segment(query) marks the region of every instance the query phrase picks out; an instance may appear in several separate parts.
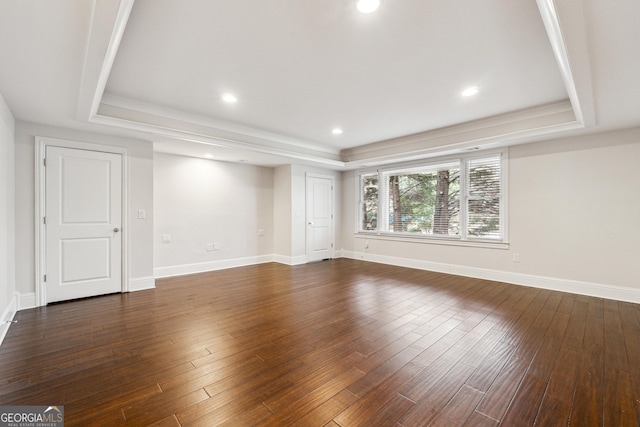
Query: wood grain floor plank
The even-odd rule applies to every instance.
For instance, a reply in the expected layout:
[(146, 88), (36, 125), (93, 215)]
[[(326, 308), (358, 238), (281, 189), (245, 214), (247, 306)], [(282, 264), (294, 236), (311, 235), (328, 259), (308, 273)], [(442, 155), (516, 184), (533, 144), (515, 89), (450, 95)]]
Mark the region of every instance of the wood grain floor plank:
[(171, 416), (180, 410), (210, 398), (203, 388), (186, 394), (174, 389), (174, 391), (161, 393), (150, 397), (142, 401), (127, 405), (122, 408), (123, 415), (127, 423), (135, 425), (149, 425)]
[(605, 371), (604, 386), (604, 399), (603, 406), (608, 409), (604, 412), (604, 425), (611, 426), (633, 426), (637, 423), (636, 407), (631, 390), (631, 381), (629, 373), (613, 369)]
[(157, 289), (71, 301), (18, 312), (0, 348), (0, 404), (65, 405), (66, 426), (150, 425), (167, 426), (190, 425), (281, 425), (347, 427), (353, 425), (456, 425), (485, 426), (533, 424), (540, 426), (640, 425), (640, 305), (356, 260), (341, 259), (296, 266), (270, 263), (157, 280)]
[(467, 421), (484, 395), (484, 393), (467, 386), (462, 386), (458, 392), (438, 415), (434, 419), (430, 425), (434, 427), (450, 427), (463, 426)]
[(479, 340), (465, 355), (461, 360), (461, 362), (475, 367), (479, 367), (501, 341), (504, 336), (504, 332), (492, 329)]
[(605, 409), (603, 405), (604, 393), (604, 369), (603, 348), (599, 346), (592, 346), (587, 348), (581, 348), (579, 351), (578, 371), (576, 381), (576, 385), (573, 397), (570, 425), (580, 426), (603, 425), (603, 416)]
[(510, 404), (523, 378), (530, 363), (530, 360), (519, 358), (514, 356), (509, 359), (502, 370), (497, 376), (478, 406), (477, 410), (493, 419), (501, 420), (503, 416)]
[(449, 374), (449, 372), (461, 359), (466, 353), (462, 350), (452, 347), (446, 351), (431, 364), (427, 367), (398, 392), (412, 401), (418, 401), (422, 399), (427, 395), (433, 392), (433, 389), (443, 377)]
[(175, 413), (181, 425), (188, 425), (196, 422), (203, 423), (207, 422), (211, 425), (224, 422), (237, 414), (241, 414), (246, 408), (253, 408), (271, 395), (290, 389), (294, 384), (287, 378), (282, 378), (276, 373), (267, 379), (263, 375), (255, 384), (245, 380), (240, 384), (226, 388), (216, 394), (207, 393), (212, 397)]
[(467, 420), (464, 425), (466, 427), (496, 427), (499, 425), (499, 421), (490, 418), (485, 415), (480, 413), (481, 412), (474, 411)]
[(301, 396), (296, 396), (297, 400), (290, 400), (277, 411), (272, 410), (267, 401), (265, 405), (273, 412), (272, 416), (262, 422), (256, 425), (261, 426), (288, 425), (301, 418), (320, 406), (322, 403), (335, 396), (363, 375), (363, 373), (355, 368), (351, 368), (336, 375)]
[(339, 414), (358, 400), (358, 398), (349, 391), (345, 389), (327, 400), (323, 403), (295, 421), (290, 426), (295, 427), (323, 426), (329, 423)]
[(449, 402), (463, 386), (465, 382), (474, 370), (473, 367), (463, 364), (456, 364), (448, 373), (437, 382), (432, 393), (427, 394), (415, 404), (400, 421), (400, 424), (405, 427), (422, 426), (427, 425), (443, 410)]
[(363, 421), (357, 424), (352, 424), (355, 426), (362, 427), (375, 426), (384, 427), (397, 425), (400, 418), (408, 411), (415, 406), (415, 403), (399, 394), (394, 394), (391, 399), (383, 404), (379, 407), (374, 407)]
[(564, 426), (568, 425), (572, 407), (572, 400), (567, 396), (573, 396), (575, 388), (578, 365), (578, 352), (574, 349), (567, 347), (563, 347), (559, 352), (556, 363), (547, 386), (539, 412), (535, 422), (536, 426)]
[(547, 380), (531, 374), (526, 374), (519, 386), (505, 414), (501, 418), (501, 423), (505, 425), (532, 425), (535, 423), (539, 408), (542, 401), (547, 384)]
[[(391, 401), (398, 398), (398, 392), (411, 380), (425, 368), (414, 363), (407, 363), (390, 376), (377, 387), (354, 403), (338, 415), (334, 420), (341, 425), (378, 425), (371, 417), (372, 408), (379, 408), (384, 407)], [(411, 401), (411, 405), (407, 406), (407, 410), (415, 403)], [(397, 416), (393, 423), (395, 423), (401, 416)], [(400, 399), (403, 406), (408, 405)]]
[(501, 341), (495, 345), (489, 354), (480, 364), (467, 381), (467, 385), (483, 392), (488, 391), (498, 375), (502, 372), (503, 368), (509, 361), (515, 351), (514, 347)]
[(421, 348), (409, 345), (401, 351), (389, 358), (383, 363), (379, 365), (375, 368), (367, 372), (357, 381), (347, 387), (350, 392), (361, 398), (367, 393), (376, 387), (386, 379), (391, 376), (416, 357), (422, 350)]
[[(311, 370), (305, 375), (300, 377), (292, 378), (293, 387), (283, 393), (278, 393), (264, 400), (265, 405), (275, 414), (291, 409), (292, 403), (304, 399), (325, 385), (343, 376), (349, 380), (361, 378), (365, 373), (352, 367), (350, 361), (346, 360), (341, 363), (337, 363), (330, 365), (325, 365), (319, 369)], [(342, 388), (350, 386), (353, 382), (347, 382)]]
[[(216, 425), (221, 426), (231, 427), (246, 426), (253, 426), (258, 425), (263, 421), (273, 415), (264, 404), (257, 404), (251, 409), (242, 411), (242, 413), (236, 414), (225, 421)], [(205, 418), (198, 421), (192, 424), (194, 426), (211, 427), (211, 421)]]
[(181, 427), (179, 422), (175, 416), (176, 415), (172, 415), (170, 416), (165, 418), (154, 423), (149, 425), (149, 427)]

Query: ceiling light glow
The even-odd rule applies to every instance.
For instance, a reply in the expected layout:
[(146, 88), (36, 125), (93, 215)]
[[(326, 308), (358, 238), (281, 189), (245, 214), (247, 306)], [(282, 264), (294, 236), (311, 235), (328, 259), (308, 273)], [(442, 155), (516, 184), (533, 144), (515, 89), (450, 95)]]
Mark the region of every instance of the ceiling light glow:
[(340, 128), (334, 128), (332, 131), (333, 134), (335, 135), (339, 135), (343, 133), (343, 130)]
[(472, 87), (466, 88), (466, 89), (462, 91), (462, 96), (468, 97), (477, 94), (479, 91), (478, 87), (474, 86)]
[(366, 14), (371, 13), (378, 9), (378, 8), (380, 4), (380, 0), (359, 0), (357, 4), (357, 8), (361, 13), (365, 13)]
[(222, 98), (225, 102), (232, 103), (238, 102), (237, 101), (237, 99), (235, 95), (228, 93), (227, 93), (223, 95)]
[(213, 159), (214, 158), (213, 154), (209, 153), (205, 153), (207, 154), (204, 154), (204, 157), (209, 159)]

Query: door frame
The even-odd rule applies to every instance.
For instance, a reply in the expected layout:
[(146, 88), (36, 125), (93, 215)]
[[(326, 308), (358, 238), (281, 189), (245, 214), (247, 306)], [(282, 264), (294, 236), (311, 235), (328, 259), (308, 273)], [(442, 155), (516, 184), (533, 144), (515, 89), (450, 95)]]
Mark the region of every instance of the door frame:
[(46, 291), (46, 284), (44, 277), (46, 270), (46, 230), (44, 222), (45, 212), (46, 181), (45, 164), (46, 148), (50, 146), (91, 151), (95, 151), (122, 155), (122, 189), (121, 193), (122, 201), (122, 209), (121, 216), (122, 220), (121, 277), (121, 292), (128, 292), (130, 284), (128, 278), (128, 238), (129, 234), (127, 214), (128, 210), (128, 190), (129, 186), (128, 175), (128, 148), (104, 145), (46, 137), (35, 136), (35, 214), (34, 219), (35, 229), (34, 233), (35, 239), (35, 305), (39, 307), (47, 304)]
[(330, 228), (331, 236), (331, 259), (335, 257), (335, 208), (336, 204), (335, 197), (335, 177), (332, 175), (327, 175), (307, 172), (305, 176), (305, 248), (306, 262), (309, 263), (310, 255), (309, 250), (310, 230), (309, 223), (310, 219), (309, 217), (310, 213), (309, 198), (309, 188), (310, 178), (314, 178), (327, 179), (331, 181), (331, 224)]

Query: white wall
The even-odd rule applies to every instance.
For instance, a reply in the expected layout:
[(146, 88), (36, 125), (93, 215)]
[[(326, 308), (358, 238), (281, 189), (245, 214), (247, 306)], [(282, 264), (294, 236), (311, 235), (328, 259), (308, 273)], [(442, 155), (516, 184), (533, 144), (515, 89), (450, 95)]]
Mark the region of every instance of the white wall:
[(291, 193), (292, 189), (292, 168), (290, 164), (274, 168), (274, 254), (276, 254), (281, 262), (291, 264), (292, 244), (292, 229), (291, 224), (293, 214)]
[(15, 183), (14, 153), (15, 147), (14, 139), (15, 123), (13, 116), (0, 93), (0, 344), (8, 328), (8, 324), (2, 323), (11, 319), (17, 308), (17, 300), (15, 292)]
[[(509, 151), (509, 249), (494, 249), (368, 239), (369, 249), (364, 248), (366, 240), (355, 236), (357, 196), (355, 172), (344, 175), (343, 243), (346, 255), (352, 257), (523, 284), (640, 302), (640, 227), (636, 226), (640, 205), (640, 128), (560, 139), (512, 147)], [(513, 263), (513, 253), (520, 254), (521, 263)]]
[[(35, 303), (35, 256), (34, 217), (35, 137), (38, 136), (127, 148), (129, 155), (129, 195), (128, 232), (130, 246), (128, 251), (129, 277), (131, 289), (134, 290), (153, 286), (153, 154), (151, 142), (72, 130), (18, 121), (16, 125), (16, 151), (15, 155), (16, 175), (16, 277), (17, 289), (21, 297), (20, 308), (32, 307)], [(141, 209), (145, 210), (147, 215), (145, 219), (137, 219), (137, 212)]]
[[(274, 235), (274, 169), (241, 164), (231, 163), (156, 153), (154, 159), (154, 184), (155, 224), (154, 228), (155, 266), (156, 277), (184, 274), (267, 261), (272, 260)], [(207, 251), (207, 243), (220, 243), (220, 250)], [(171, 234), (171, 243), (162, 243), (163, 234)], [(258, 229), (264, 230), (264, 235), (258, 236)]]

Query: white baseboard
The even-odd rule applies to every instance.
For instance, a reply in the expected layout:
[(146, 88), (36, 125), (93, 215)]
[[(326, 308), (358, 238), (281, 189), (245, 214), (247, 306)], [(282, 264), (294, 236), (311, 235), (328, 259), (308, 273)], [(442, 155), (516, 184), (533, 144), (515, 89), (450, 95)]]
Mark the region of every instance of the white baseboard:
[(224, 269), (251, 265), (265, 263), (274, 261), (274, 255), (265, 255), (260, 256), (223, 260), (206, 262), (202, 263), (189, 264), (154, 268), (154, 274), (155, 278), (160, 278), (178, 276), (199, 273)]
[(20, 310), (29, 309), (37, 307), (36, 300), (36, 296), (35, 292), (29, 292), (25, 293), (19, 293), (18, 305), (17, 309)]
[(640, 303), (640, 290), (612, 285), (595, 283), (510, 272), (434, 262), (349, 251), (342, 250), (342, 256), (346, 258), (438, 272), (477, 278), (513, 284), (571, 293), (630, 302), (635, 303)]
[(15, 315), (18, 310), (18, 300), (19, 296), (18, 292), (14, 292), (12, 299), (2, 312), (0, 319), (0, 347), (12, 323), (11, 322), (14, 318)]
[(293, 266), (294, 265), (298, 265), (305, 264), (307, 261), (306, 255), (291, 257), (292, 256), (287, 256), (275, 254), (273, 256), (273, 261), (279, 263)]
[(143, 277), (141, 278), (133, 278), (129, 279), (129, 291), (132, 292), (143, 290), (151, 289), (155, 289), (155, 277)]
[[(143, 277), (141, 278), (133, 278), (129, 280), (129, 292), (155, 288), (155, 277)], [(35, 292), (27, 292), (25, 293), (18, 293), (18, 300), (17, 309), (18, 311), (37, 307), (36, 300), (36, 296)]]
[(237, 267), (266, 263), (271, 262), (275, 262), (291, 266), (296, 265), (305, 264), (307, 261), (306, 255), (294, 256), (294, 257), (276, 254), (266, 255), (251, 257), (224, 260), (201, 263), (180, 265), (164, 267), (159, 267), (154, 269), (155, 278), (171, 277), (199, 273)]

